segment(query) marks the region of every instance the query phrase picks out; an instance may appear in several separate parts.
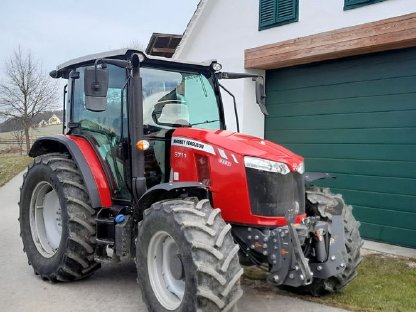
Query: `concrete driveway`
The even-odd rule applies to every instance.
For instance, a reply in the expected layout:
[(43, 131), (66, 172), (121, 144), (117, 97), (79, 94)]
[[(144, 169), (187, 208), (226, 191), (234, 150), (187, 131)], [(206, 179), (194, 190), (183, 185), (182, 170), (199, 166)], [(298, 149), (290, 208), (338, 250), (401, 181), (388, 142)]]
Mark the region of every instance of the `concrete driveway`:
[[(26, 256), (22, 250), (22, 244), (19, 236), (18, 207), (19, 190), (22, 180), (22, 173), (0, 189), (0, 209), (1, 213), (0, 224), (0, 311), (58, 311), (62, 312), (77, 311), (124, 311), (146, 311), (136, 280), (135, 267), (133, 263), (126, 263), (118, 265), (104, 265), (97, 273), (87, 280), (77, 282), (52, 284), (48, 282), (43, 282), (39, 277), (34, 275), (32, 268), (28, 266)], [(239, 304), (239, 311), (260, 311), (264, 312), (273, 311), (345, 311), (325, 306), (282, 295), (278, 290), (272, 289), (265, 284), (258, 284), (254, 286), (243, 285), (244, 295)]]

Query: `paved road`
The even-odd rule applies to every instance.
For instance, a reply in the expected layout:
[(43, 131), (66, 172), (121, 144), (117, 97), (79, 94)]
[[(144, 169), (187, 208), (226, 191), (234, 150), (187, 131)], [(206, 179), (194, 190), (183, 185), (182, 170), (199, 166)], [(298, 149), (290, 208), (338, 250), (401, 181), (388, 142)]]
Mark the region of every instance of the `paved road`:
[[(87, 280), (78, 282), (53, 284), (42, 281), (39, 277), (34, 275), (32, 268), (28, 266), (26, 257), (22, 250), (22, 245), (19, 235), (19, 226), (17, 221), (18, 213), (18, 194), (22, 179), (21, 174), (0, 189), (0, 209), (1, 213), (0, 224), (0, 311), (40, 311), (44, 312), (53, 311), (67, 312), (72, 311), (86, 311), (90, 312), (99, 311), (147, 311), (141, 299), (139, 288), (136, 283), (136, 274), (134, 264), (126, 263), (119, 265), (105, 265), (97, 273)], [(252, 286), (244, 285), (245, 294), (239, 304), (239, 312), (260, 311), (264, 312), (275, 311), (344, 311), (339, 309), (328, 307), (281, 295), (277, 290), (271, 290), (263, 285)]]

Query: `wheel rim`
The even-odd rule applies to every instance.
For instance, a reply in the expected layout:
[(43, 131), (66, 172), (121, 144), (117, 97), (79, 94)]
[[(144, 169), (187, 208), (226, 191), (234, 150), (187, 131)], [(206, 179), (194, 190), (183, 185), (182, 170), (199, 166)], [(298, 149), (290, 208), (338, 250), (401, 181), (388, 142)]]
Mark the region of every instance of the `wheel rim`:
[(182, 261), (180, 258), (179, 249), (174, 239), (167, 233), (163, 231), (159, 231), (152, 237), (149, 244), (147, 262), (149, 278), (153, 291), (158, 300), (163, 307), (168, 310), (173, 310), (179, 307), (183, 299), (185, 288), (185, 279), (183, 269)]
[(42, 256), (49, 258), (56, 254), (62, 237), (62, 226), (61, 209), (58, 194), (48, 182), (42, 181), (36, 185), (32, 194), (30, 205), (30, 226), (34, 243), (37, 249)]

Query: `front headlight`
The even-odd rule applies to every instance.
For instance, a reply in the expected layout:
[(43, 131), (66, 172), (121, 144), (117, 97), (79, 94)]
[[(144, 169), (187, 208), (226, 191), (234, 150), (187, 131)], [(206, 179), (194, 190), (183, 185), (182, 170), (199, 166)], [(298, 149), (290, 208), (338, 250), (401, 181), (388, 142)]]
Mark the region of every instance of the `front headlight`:
[(289, 173), (290, 171), (289, 167), (286, 164), (269, 160), (253, 157), (246, 156), (245, 158), (244, 156), (244, 162), (246, 167), (264, 171), (279, 173), (285, 175)]
[(301, 174), (303, 174), (305, 171), (305, 167), (304, 162), (303, 162), (299, 164), (297, 168), (297, 172)]

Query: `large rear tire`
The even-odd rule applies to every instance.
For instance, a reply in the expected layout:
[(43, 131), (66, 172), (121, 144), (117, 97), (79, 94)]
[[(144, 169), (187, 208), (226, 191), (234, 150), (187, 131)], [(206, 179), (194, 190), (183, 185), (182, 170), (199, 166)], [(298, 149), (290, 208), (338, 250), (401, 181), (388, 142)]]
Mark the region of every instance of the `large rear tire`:
[(35, 274), (40, 275), (42, 279), (54, 282), (59, 281), (71, 281), (81, 279), (91, 275), (100, 265), (94, 261), (95, 237), (95, 218), (96, 212), (90, 205), (89, 197), (81, 175), (74, 161), (66, 154), (53, 153), (36, 157), (33, 163), (25, 174), (20, 196), (20, 227), (24, 250), (27, 255), (29, 264), (33, 266)]
[(144, 218), (139, 227), (136, 258), (139, 283), (144, 300), (150, 312), (171, 311), (183, 312), (194, 311), (232, 311), (242, 294), (239, 280), (243, 272), (238, 260), (238, 253), (239, 247), (234, 242), (230, 232), (231, 226), (225, 223), (221, 217), (219, 209), (212, 209), (208, 200), (197, 201), (187, 200), (168, 200), (153, 204), (151, 208), (145, 211)]
[[(314, 208), (315, 213), (320, 213), (318, 208), (320, 205), (325, 206), (333, 200), (340, 202), (343, 206), (344, 229), (345, 237), (345, 244), (347, 253), (344, 256), (344, 261), (346, 265), (345, 269), (341, 274), (325, 279), (314, 279), (312, 284), (302, 287), (302, 290), (314, 296), (320, 296), (340, 291), (343, 288), (351, 282), (357, 275), (357, 268), (362, 260), (360, 252), (363, 242), (360, 236), (359, 229), (360, 224), (354, 217), (352, 213), (352, 208), (350, 205), (346, 205), (341, 195), (339, 194), (333, 195), (328, 188), (312, 187), (307, 188), (307, 198)], [(322, 217), (330, 223), (332, 222), (332, 215), (326, 210), (326, 215)]]

